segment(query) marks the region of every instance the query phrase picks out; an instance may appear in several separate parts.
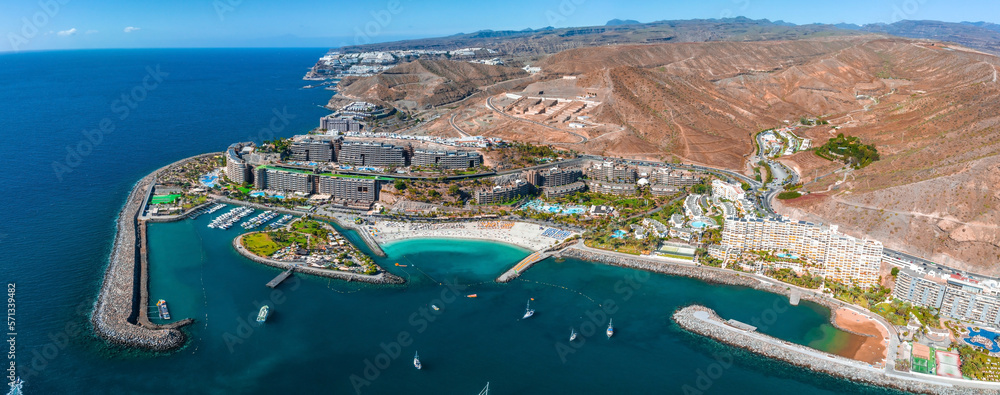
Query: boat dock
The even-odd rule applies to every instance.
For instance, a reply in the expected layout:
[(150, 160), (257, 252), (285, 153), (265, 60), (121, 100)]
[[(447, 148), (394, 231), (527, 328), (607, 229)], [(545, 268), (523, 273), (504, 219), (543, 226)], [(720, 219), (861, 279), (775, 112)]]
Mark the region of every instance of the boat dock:
[(798, 306), (801, 296), (801, 292), (797, 290), (792, 290), (789, 295), (790, 301), (790, 305), (794, 306)]
[(505, 283), (511, 281), (519, 276), (534, 264), (550, 257), (553, 253), (545, 252), (535, 252), (522, 260), (509, 270), (497, 278), (496, 282)]
[(283, 272), (267, 283), (266, 286), (270, 288), (275, 288), (286, 279), (291, 276), (294, 270), (294, 267), (290, 267), (289, 269)]

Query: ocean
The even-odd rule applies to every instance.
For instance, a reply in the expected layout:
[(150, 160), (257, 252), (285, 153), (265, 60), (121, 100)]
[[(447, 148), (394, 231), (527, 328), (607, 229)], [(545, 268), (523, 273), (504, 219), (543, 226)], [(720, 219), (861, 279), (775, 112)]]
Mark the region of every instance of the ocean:
[[(574, 260), (541, 262), (509, 285), (491, 281), (529, 252), (498, 243), (428, 239), (400, 241), (384, 247), (389, 256), (378, 262), (409, 281), (404, 286), (374, 286), (296, 275), (274, 291), (263, 285), (279, 271), (250, 262), (234, 252), (229, 244), (238, 231), (206, 228), (212, 216), (150, 226), (150, 297), (167, 299), (174, 318), (194, 318), (186, 348), (168, 353), (152, 353), (116, 348), (92, 336), (88, 320), (114, 238), (114, 220), (132, 185), (150, 171), (193, 154), (223, 150), (232, 142), (290, 136), (315, 127), (331, 92), (319, 89), (303, 89), (302, 75), (326, 49), (160, 49), (64, 51), (0, 54), (0, 162), (0, 209), (1, 278), (13, 287), (13, 360), (29, 394), (180, 393), (372, 393), (477, 394), (489, 381), (492, 394), (537, 393), (890, 393), (770, 360), (681, 331), (669, 316), (675, 309), (697, 302), (717, 310), (724, 317), (747, 321), (764, 318), (774, 323), (761, 331), (790, 341), (832, 351), (845, 346), (851, 336), (829, 326), (829, 310), (810, 303), (790, 307), (786, 298), (746, 288), (724, 286)], [(250, 325), (260, 303), (272, 305), (272, 316), (264, 326)], [(602, 334), (608, 317), (614, 317), (616, 336), (609, 340)], [(525, 303), (531, 298), (536, 317), (521, 321)], [(412, 353), (419, 351), (425, 369), (412, 368)], [(567, 342), (571, 326), (582, 334), (574, 346)]]

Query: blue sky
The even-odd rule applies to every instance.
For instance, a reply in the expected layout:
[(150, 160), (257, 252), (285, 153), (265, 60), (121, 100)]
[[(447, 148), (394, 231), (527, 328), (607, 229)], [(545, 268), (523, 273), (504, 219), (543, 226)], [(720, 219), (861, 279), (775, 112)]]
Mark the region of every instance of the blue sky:
[(208, 47), (257, 47), (261, 46), (332, 47), (357, 43), (439, 36), (488, 29), (497, 30), (533, 28), (602, 25), (611, 18), (633, 19), (645, 22), (668, 19), (716, 18), (736, 16), (782, 20), (795, 23), (857, 23), (892, 22), (902, 19), (925, 19), (947, 21), (984, 21), (1000, 23), (1000, 0), (947, 1), (935, 0), (846, 0), (817, 2), (796, 0), (713, 0), (689, 1), (512, 0), (481, 2), (466, 1), (372, 0), (346, 1), (184, 0), (162, 1), (125, 0), (5, 0), (0, 3), (0, 51), (97, 48)]

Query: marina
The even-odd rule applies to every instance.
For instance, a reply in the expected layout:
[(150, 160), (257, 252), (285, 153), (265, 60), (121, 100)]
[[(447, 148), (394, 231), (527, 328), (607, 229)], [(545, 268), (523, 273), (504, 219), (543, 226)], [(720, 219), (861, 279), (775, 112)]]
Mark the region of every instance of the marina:
[(208, 227), (211, 228), (227, 230), (243, 218), (251, 214), (254, 210), (253, 208), (245, 207), (236, 207), (212, 220)]

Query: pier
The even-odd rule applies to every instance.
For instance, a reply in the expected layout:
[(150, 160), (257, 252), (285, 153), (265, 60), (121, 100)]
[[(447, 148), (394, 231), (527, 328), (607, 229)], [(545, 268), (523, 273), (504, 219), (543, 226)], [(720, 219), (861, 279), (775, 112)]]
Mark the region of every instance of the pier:
[(286, 279), (291, 276), (294, 270), (294, 266), (289, 268), (285, 271), (281, 273), (265, 285), (270, 288), (275, 288)]
[(496, 281), (500, 283), (506, 283), (516, 278), (536, 263), (550, 257), (553, 253), (545, 252), (535, 252), (530, 255), (519, 262), (512, 268), (498, 277)]
[(801, 296), (801, 292), (797, 290), (792, 290), (789, 295), (789, 299), (790, 305), (795, 306), (799, 304)]

